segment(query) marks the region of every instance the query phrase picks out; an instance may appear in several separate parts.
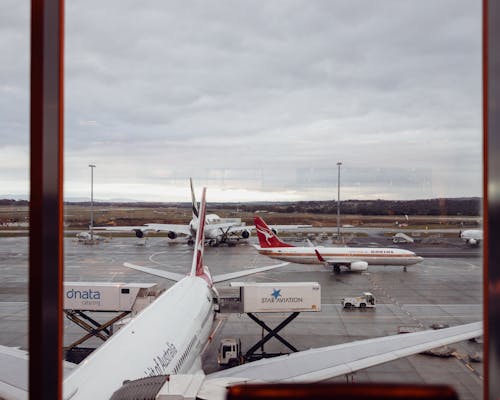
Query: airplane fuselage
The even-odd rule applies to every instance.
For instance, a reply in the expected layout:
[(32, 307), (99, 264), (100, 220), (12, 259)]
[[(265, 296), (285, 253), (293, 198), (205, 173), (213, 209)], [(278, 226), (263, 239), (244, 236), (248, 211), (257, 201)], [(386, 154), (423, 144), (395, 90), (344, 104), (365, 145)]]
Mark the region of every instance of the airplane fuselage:
[[(205, 240), (223, 241), (227, 230), (235, 225), (234, 223), (224, 222), (218, 215), (214, 214), (209, 214), (206, 216), (205, 233)], [(197, 218), (193, 218), (189, 223), (189, 227), (191, 231), (191, 236), (195, 238), (198, 228), (199, 224), (199, 220)]]
[[(365, 248), (343, 247), (317, 247), (318, 250), (324, 259), (333, 264), (336, 259), (339, 265), (360, 261), (364, 261), (371, 265), (390, 265), (407, 266), (415, 264), (423, 260), (418, 255), (408, 250), (388, 248)], [(259, 253), (273, 258), (294, 263), (307, 264), (323, 264), (318, 259), (315, 253), (315, 248), (311, 247), (280, 247), (266, 248), (256, 247)]]
[(211, 330), (214, 315), (213, 302), (213, 294), (203, 278), (188, 275), (169, 289), (104, 343), (99, 349), (84, 360), (64, 381), (64, 399), (73, 399), (108, 398), (122, 385), (124, 380), (132, 380), (149, 376), (185, 373), (195, 374), (202, 373), (200, 353), (206, 343)]

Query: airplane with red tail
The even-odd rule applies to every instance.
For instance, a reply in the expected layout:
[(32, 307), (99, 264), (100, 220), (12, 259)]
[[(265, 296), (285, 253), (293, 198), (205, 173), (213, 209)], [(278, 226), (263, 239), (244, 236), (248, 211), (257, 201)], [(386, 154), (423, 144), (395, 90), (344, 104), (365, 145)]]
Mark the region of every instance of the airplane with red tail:
[[(66, 362), (63, 386), (63, 399), (68, 400), (113, 399), (133, 398), (137, 399), (156, 398), (159, 393), (170, 398), (196, 398), (204, 400), (223, 400), (230, 386), (252, 383), (267, 383), (316, 382), (353, 373), (355, 371), (448, 344), (480, 336), (483, 331), (481, 321), (438, 330), (429, 330), (399, 335), (380, 337), (301, 351), (295, 353), (248, 363), (208, 374), (203, 371), (201, 357), (211, 340), (216, 312), (215, 302), (218, 297), (214, 283), (282, 267), (287, 263), (212, 276), (203, 261), (205, 206), (205, 190), (203, 190), (200, 213), (200, 228), (197, 233), (191, 270), (188, 275), (125, 263), (127, 267), (177, 282), (143, 310), (79, 364), (70, 366)], [(0, 346), (0, 397), (8, 400), (28, 398), (28, 358), (25, 351)]]
[(334, 247), (295, 246), (281, 241), (275, 233), (265, 222), (261, 217), (255, 216), (254, 221), (259, 242), (259, 246), (256, 247), (259, 253), (273, 258), (294, 263), (305, 264), (322, 264), (326, 267), (331, 267), (335, 273), (339, 273), (342, 267), (349, 271), (366, 271), (369, 265), (394, 265), (406, 267), (422, 262), (423, 258), (408, 250), (393, 248)]

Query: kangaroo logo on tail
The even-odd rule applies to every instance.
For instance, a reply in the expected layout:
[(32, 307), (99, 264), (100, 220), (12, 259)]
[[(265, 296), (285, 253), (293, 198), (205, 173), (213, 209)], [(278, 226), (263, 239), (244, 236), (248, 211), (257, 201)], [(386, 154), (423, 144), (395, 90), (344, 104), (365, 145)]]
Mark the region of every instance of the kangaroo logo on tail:
[(254, 223), (256, 227), (257, 237), (258, 235), (259, 243), (261, 248), (282, 247), (294, 247), (293, 245), (287, 244), (283, 242), (278, 238), (270, 227), (265, 223), (263, 219), (258, 216), (254, 217)]

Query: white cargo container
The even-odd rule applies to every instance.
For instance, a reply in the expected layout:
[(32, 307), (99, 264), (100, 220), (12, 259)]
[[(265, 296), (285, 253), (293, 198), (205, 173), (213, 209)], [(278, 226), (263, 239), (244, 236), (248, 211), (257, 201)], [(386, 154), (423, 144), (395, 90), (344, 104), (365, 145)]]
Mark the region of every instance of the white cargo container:
[(135, 313), (145, 308), (148, 304), (152, 303), (159, 293), (158, 285), (154, 283), (127, 283), (83, 282), (65, 282), (63, 295), (64, 299), (64, 309), (69, 310), (108, 311), (129, 311)]
[(316, 312), (321, 310), (321, 294), (319, 282), (290, 282), (260, 283), (232, 282), (231, 287), (240, 287), (240, 296), (243, 307), (242, 313), (267, 312)]

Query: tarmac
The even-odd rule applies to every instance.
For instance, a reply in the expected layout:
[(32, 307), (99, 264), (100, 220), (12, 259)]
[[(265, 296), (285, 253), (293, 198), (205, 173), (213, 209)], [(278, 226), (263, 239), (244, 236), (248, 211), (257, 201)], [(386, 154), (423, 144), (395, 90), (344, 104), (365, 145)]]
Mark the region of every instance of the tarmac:
[[(309, 281), (320, 282), (322, 307), (320, 312), (302, 313), (289, 325), (279, 333), (300, 350), (381, 336), (397, 334), (401, 330), (429, 328), (433, 325), (456, 325), (482, 320), (482, 259), (480, 250), (468, 248), (456, 238), (442, 242), (430, 244), (399, 245), (425, 257), (424, 261), (403, 271), (402, 267), (370, 266), (367, 272), (334, 274), (320, 265), (306, 265), (292, 264), (280, 269), (238, 279), (249, 282), (288, 282)], [(172, 242), (165, 238), (150, 238), (142, 242), (134, 237), (120, 237), (94, 245), (85, 245), (72, 238), (65, 239), (65, 281), (120, 282), (154, 282), (166, 288), (173, 284), (163, 279), (122, 267), (124, 261), (184, 273), (190, 269), (192, 258), (192, 247), (179, 240)], [(401, 382), (450, 384), (462, 399), (483, 399), (483, 362), (471, 360), (482, 355), (482, 342), (467, 341), (449, 346), (453, 355), (447, 358), (427, 355), (416, 355), (333, 379), (338, 382)], [(0, 242), (0, 345), (28, 347), (27, 325), (28, 305), (27, 301), (28, 241), (26, 237), (1, 237)], [(224, 314), (218, 314), (215, 322), (213, 339), (203, 355), (203, 365), (207, 373), (217, 370), (216, 353), (220, 339), (228, 337), (241, 338), (243, 350), (248, 349), (261, 338), (262, 329), (245, 314)], [(250, 245), (256, 239), (252, 237), (250, 242), (233, 246), (209, 247), (205, 248), (205, 262), (213, 275), (277, 263), (260, 254)], [(342, 297), (358, 295), (366, 291), (372, 292), (378, 301), (375, 309), (343, 309), (340, 304)], [(84, 332), (65, 318), (65, 346), (82, 336)], [(377, 244), (384, 247), (394, 246), (386, 237), (371, 235), (367, 238), (359, 239), (358, 245)], [(274, 327), (286, 318), (287, 314), (258, 314), (269, 326)], [(290, 351), (274, 338), (265, 345), (264, 351), (273, 353)], [(103, 342), (95, 337), (81, 346), (96, 347)], [(95, 318), (109, 318), (106, 314)]]

